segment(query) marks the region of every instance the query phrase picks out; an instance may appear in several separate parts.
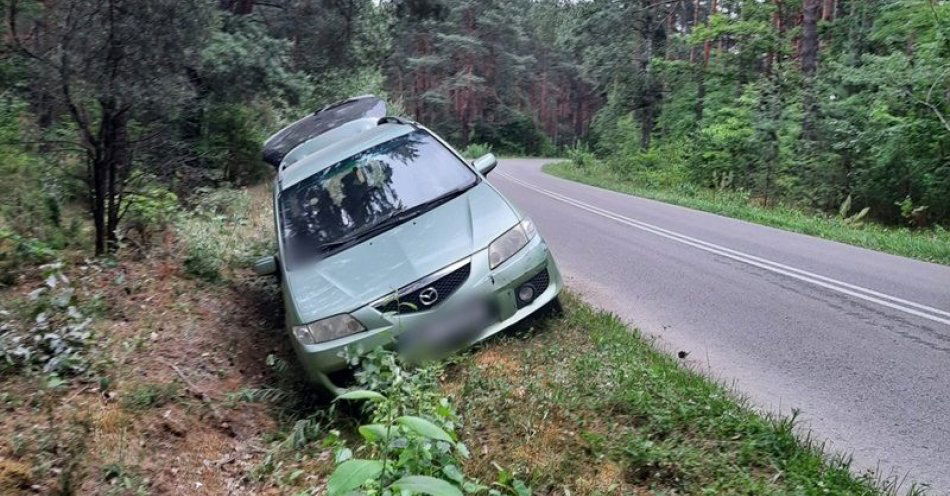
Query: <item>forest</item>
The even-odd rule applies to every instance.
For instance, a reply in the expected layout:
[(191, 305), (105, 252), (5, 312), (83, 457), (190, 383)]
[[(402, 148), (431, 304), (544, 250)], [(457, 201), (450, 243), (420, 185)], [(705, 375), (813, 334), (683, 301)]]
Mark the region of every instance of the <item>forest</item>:
[(786, 202), (810, 210), (916, 228), (945, 224), (950, 216), (950, 3), (934, 0), (588, 0), (484, 0), (147, 1), (143, 0), (5, 0), (1, 62), (3, 175), (9, 191), (2, 198), (2, 234), (10, 242), (60, 245), (77, 241), (58, 217), (67, 203), (84, 205), (93, 220), (95, 253), (114, 252), (123, 233), (148, 225), (200, 187), (258, 182), (269, 173), (259, 160), (260, 143), (268, 134), (303, 113), (356, 93), (385, 95), (400, 112), (445, 134), (456, 146), (485, 145), (502, 154), (572, 157), (579, 167), (592, 163), (616, 175), (688, 194), (700, 188), (742, 192), (749, 202), (763, 207)]
[(271, 167), (261, 160), (262, 143), (274, 132), (316, 109), (355, 95), (374, 94), (387, 100), (391, 112), (433, 128), (469, 159), (485, 154), (552, 158), (546, 172), (583, 182), (948, 265), (950, 259), (950, 1), (926, 0), (0, 0), (0, 494), (352, 494), (475, 494), (517, 496), (536, 494), (925, 494), (926, 484), (855, 464), (847, 453), (830, 452), (818, 437), (802, 436), (801, 418), (766, 415), (728, 387), (687, 364), (688, 351), (669, 354), (618, 317), (592, 307), (565, 289), (563, 311), (528, 322), (443, 362), (416, 367), (384, 348), (346, 357), (359, 391), (348, 398), (328, 398), (301, 377), (288, 339), (278, 280), (253, 276), (251, 264), (275, 249)]

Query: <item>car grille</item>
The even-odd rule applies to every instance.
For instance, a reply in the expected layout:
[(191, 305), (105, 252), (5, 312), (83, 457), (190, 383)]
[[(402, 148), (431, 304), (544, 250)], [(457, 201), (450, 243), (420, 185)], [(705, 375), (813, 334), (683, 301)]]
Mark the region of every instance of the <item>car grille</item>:
[[(399, 291), (396, 296), (384, 303), (374, 306), (377, 310), (383, 313), (393, 312), (401, 315), (429, 310), (444, 301), (450, 296), (468, 279), (471, 270), (470, 263), (466, 262), (460, 267), (434, 280), (421, 284), (419, 282), (411, 284), (406, 287), (408, 292)], [(433, 289), (436, 296), (434, 301), (428, 298), (433, 295)]]
[[(549, 276), (547, 268), (544, 269), (527, 281), (518, 286), (519, 287), (526, 285), (530, 285), (534, 288), (536, 297), (546, 290), (550, 282)], [(516, 298), (517, 307), (521, 308), (531, 303), (532, 302), (523, 302)]]

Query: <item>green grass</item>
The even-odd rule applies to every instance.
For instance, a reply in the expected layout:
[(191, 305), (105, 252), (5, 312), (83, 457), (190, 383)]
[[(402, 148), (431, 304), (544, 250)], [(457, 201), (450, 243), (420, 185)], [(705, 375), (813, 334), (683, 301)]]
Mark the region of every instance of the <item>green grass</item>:
[(603, 167), (579, 168), (565, 161), (546, 165), (544, 171), (555, 176), (595, 186), (770, 226), (889, 253), (943, 264), (950, 265), (950, 231), (938, 227), (930, 230), (911, 230), (907, 228), (895, 228), (869, 223), (857, 226), (845, 223), (842, 219), (817, 213), (811, 213), (789, 206), (771, 206), (767, 208), (749, 203), (747, 196), (738, 193), (700, 188), (662, 189), (648, 186)]
[(123, 394), (121, 398), (121, 402), (122, 406), (129, 410), (145, 410), (162, 406), (178, 399), (182, 396), (181, 386), (177, 383), (174, 382), (170, 383), (148, 383), (140, 384)]
[(494, 339), (447, 371), (446, 389), (454, 394), (464, 423), (461, 436), (474, 452), (464, 469), (474, 477), (485, 479), (497, 470), (496, 464), (513, 470), (529, 482), (536, 494), (625, 494), (647, 492), (663, 494), (808, 494), (870, 495), (921, 492), (915, 487), (897, 488), (895, 481), (880, 480), (872, 473), (853, 475), (845, 458), (824, 453), (820, 444), (796, 434), (795, 419), (762, 416), (724, 387), (679, 364), (676, 359), (655, 350), (651, 343), (610, 314), (595, 310), (567, 296), (564, 316), (542, 322), (526, 335)]

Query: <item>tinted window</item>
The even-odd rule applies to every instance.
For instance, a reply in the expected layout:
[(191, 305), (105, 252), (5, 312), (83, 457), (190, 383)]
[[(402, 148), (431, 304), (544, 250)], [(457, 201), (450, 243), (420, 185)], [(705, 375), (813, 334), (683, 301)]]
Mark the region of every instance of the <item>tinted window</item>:
[(303, 260), (331, 251), (330, 245), (366, 231), (402, 212), (408, 211), (451, 193), (475, 184), (477, 176), (451, 152), (425, 131), (418, 130), (373, 147), (335, 164), (292, 186), (280, 194), (279, 203), (285, 251), (291, 265)]

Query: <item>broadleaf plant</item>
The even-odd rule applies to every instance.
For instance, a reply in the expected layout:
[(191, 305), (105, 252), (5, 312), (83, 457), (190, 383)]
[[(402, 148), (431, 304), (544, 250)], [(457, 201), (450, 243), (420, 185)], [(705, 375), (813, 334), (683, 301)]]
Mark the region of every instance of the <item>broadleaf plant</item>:
[[(337, 399), (366, 400), (364, 408), (371, 421), (357, 429), (367, 445), (355, 450), (365, 459), (338, 459), (338, 465), (330, 477), (327, 490), (330, 496), (345, 494), (358, 490), (367, 495), (423, 494), (433, 496), (460, 496), (464, 494), (500, 494), (498, 487), (510, 494), (518, 494), (512, 481), (497, 483), (493, 489), (465, 476), (459, 468), (469, 453), (467, 447), (459, 441), (456, 433), (459, 417), (448, 398), (441, 394), (438, 384), (439, 367), (433, 365), (412, 367), (403, 364), (395, 353), (379, 349), (362, 356), (348, 357), (349, 362), (360, 367), (356, 375), (361, 388), (343, 394)], [(520, 481), (516, 481), (519, 488), (527, 487)]]
[(329, 479), (327, 488), (328, 496), (332, 496), (345, 494), (363, 485), (366, 481), (376, 479), (382, 472), (384, 468), (384, 462), (377, 460), (351, 459), (340, 463)]

